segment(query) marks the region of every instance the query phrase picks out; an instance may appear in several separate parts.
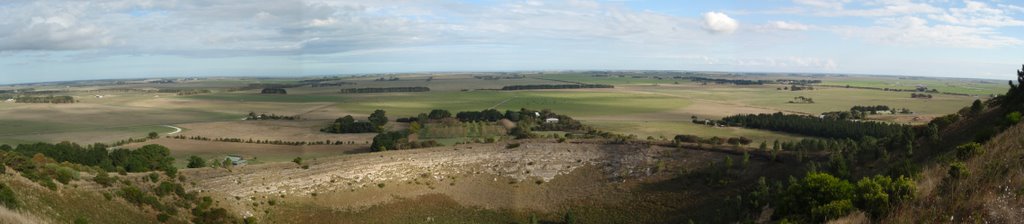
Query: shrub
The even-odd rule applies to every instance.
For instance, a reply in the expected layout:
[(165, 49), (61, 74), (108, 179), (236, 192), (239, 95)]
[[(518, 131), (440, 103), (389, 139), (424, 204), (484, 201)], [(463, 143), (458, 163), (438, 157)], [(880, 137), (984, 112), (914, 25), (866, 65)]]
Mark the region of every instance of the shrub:
[(840, 200), (836, 201), (833, 201), (827, 204), (813, 208), (811, 211), (812, 216), (817, 220), (829, 220), (838, 218), (846, 215), (853, 211), (854, 209), (852, 202), (849, 200)]
[(55, 184), (52, 179), (47, 178), (45, 179), (39, 180), (40, 185), (41, 185), (47, 188), (47, 189), (54, 190), (54, 191), (58, 189), (57, 188), (56, 182)]
[(168, 167), (164, 168), (164, 174), (173, 179), (175, 177), (176, 177), (178, 171), (176, 167), (170, 166), (172, 167)]
[(1017, 123), (1021, 120), (1022, 116), (1021, 112), (1019, 112), (1015, 111), (1008, 114), (1007, 114), (1006, 118), (1008, 123), (1012, 125)]
[(176, 185), (172, 183), (167, 181), (164, 181), (154, 188), (154, 193), (158, 196), (163, 197), (175, 191)]
[(168, 221), (170, 217), (168, 214), (165, 213), (161, 213), (157, 215), (157, 220), (162, 223)]
[(63, 184), (67, 184), (72, 180), (76, 180), (80, 177), (78, 172), (67, 167), (60, 167), (56, 169), (56, 177), (57, 181)]
[(779, 213), (784, 216), (791, 215), (799, 215), (808, 211), (812, 211), (812, 215), (816, 220), (823, 221), (819, 218), (831, 217), (835, 214), (844, 211), (847, 202), (852, 206), (852, 204), (849, 200), (853, 198), (854, 192), (854, 186), (846, 180), (842, 180), (826, 173), (809, 173), (801, 180), (792, 179), (791, 184), (786, 191), (779, 209)]
[(155, 172), (152, 172), (147, 176), (151, 182), (156, 183), (158, 180), (159, 182), (159, 174)]
[(573, 210), (568, 210), (564, 217), (564, 221), (563, 222), (567, 224), (573, 224), (577, 223), (576, 217), (572, 211)]
[(985, 105), (979, 100), (981, 99), (976, 99), (972, 104), (970, 108), (971, 115), (972, 114), (977, 114), (981, 112), (985, 109)]
[(206, 167), (207, 165), (205, 160), (200, 157), (194, 155), (189, 157), (187, 167), (190, 168), (199, 168)]
[(301, 165), (303, 160), (301, 157), (297, 157), (293, 159), (292, 162), (298, 165)]
[(951, 164), (950, 163), (950, 167), (948, 171), (948, 177), (954, 179), (959, 179), (965, 177), (969, 175), (969, 172), (965, 164), (961, 162), (955, 162)]
[(963, 161), (971, 158), (976, 156), (984, 154), (984, 150), (980, 144), (975, 142), (964, 144), (955, 148), (956, 152), (957, 158)]
[(4, 183), (0, 183), (0, 205), (13, 210), (19, 207), (19, 203), (12, 189)]
[(113, 184), (114, 180), (114, 179), (110, 177), (108, 173), (104, 171), (102, 171), (97, 173), (97, 174), (92, 180), (98, 184), (105, 187), (109, 187)]
[(516, 148), (520, 147), (520, 144), (518, 143), (510, 143), (506, 145), (506, 149), (509, 149)]

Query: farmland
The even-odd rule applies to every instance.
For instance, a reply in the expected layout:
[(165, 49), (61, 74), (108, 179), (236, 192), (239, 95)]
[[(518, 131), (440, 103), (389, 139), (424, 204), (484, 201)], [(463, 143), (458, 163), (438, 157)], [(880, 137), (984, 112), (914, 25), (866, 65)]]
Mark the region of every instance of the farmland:
[[(304, 80), (300, 78), (215, 78), (167, 84), (142, 83), (107, 86), (80, 86), (76, 87), (32, 86), (37, 89), (62, 89), (81, 102), (69, 105), (0, 103), (0, 143), (13, 144), (41, 141), (46, 142), (72, 141), (80, 143), (105, 142), (141, 137), (150, 132), (167, 133), (170, 129), (160, 125), (176, 125), (186, 128), (182, 135), (204, 135), (245, 138), (253, 137), (252, 133), (243, 133), (216, 128), (224, 122), (236, 122), (248, 112), (300, 116), (305, 120), (295, 124), (276, 123), (287, 126), (282, 130), (271, 126), (244, 124), (262, 130), (262, 139), (331, 139), (317, 131), (326, 121), (349, 114), (359, 118), (377, 109), (386, 110), (390, 118), (409, 117), (435, 109), (465, 111), (492, 108), (502, 111), (524, 108), (545, 109), (576, 117), (583, 122), (611, 132), (657, 137), (688, 133), (704, 136), (738, 136), (752, 131), (689, 124), (692, 118), (713, 119), (737, 113), (766, 113), (777, 112), (811, 114), (846, 110), (855, 105), (887, 105), (911, 110), (915, 114), (878, 119), (909, 122), (925, 122), (927, 118), (956, 111), (977, 97), (936, 94), (934, 98), (925, 100), (909, 98), (909, 93), (833, 87), (822, 87), (809, 91), (788, 91), (776, 89), (787, 85), (740, 86), (724, 84), (706, 84), (677, 79), (667, 76), (663, 78), (637, 77), (629, 73), (622, 76), (601, 77), (580, 73), (529, 74), (521, 78), (488, 80), (474, 77), (480, 74), (418, 74), (398, 75), (399, 81), (374, 81), (377, 77), (355, 77), (339, 79), (359, 87), (389, 87), (418, 86), (431, 87), (431, 92), (402, 93), (338, 94), (337, 88), (301, 86), (287, 89), (289, 94), (260, 95), (258, 90), (231, 91), (248, 83), (287, 84)], [(615, 88), (599, 89), (495, 91), (505, 85), (565, 84), (557, 80), (587, 83), (614, 84)], [(823, 76), (826, 84), (857, 84), (886, 83), (891, 77), (845, 76)], [(930, 84), (945, 83), (949, 86), (970, 86), (987, 89), (978, 94), (1002, 91), (1002, 85), (980, 85), (994, 81), (955, 80), (938, 80), (922, 79)], [(171, 94), (133, 91), (113, 91), (119, 89), (158, 89), (162, 88), (209, 89), (213, 93), (184, 96)], [(796, 137), (768, 132), (755, 133), (758, 139), (792, 139)], [(808, 78), (801, 76), (774, 75), (746, 77), (766, 80)], [(814, 98), (814, 104), (786, 103), (799, 96)], [(736, 75), (706, 74), (732, 78)]]
[[(908, 112), (873, 111), (863, 119), (895, 124), (927, 124), (931, 119), (959, 111), (976, 99), (987, 99), (1006, 88), (988, 84), (989, 80), (923, 79), (882, 87), (897, 78), (872, 76), (702, 73), (628, 72), (599, 75), (583, 72), (547, 72), (543, 73), (426, 73), (328, 77), (176, 79), (168, 83), (140, 81), (103, 85), (92, 82), (59, 86), (40, 84), (3, 87), (7, 89), (31, 88), (51, 94), (73, 96), (75, 103), (59, 104), (2, 102), (0, 108), (0, 145), (70, 142), (82, 145), (125, 143), (109, 147), (116, 150), (135, 149), (154, 144), (168, 147), (169, 165), (181, 170), (193, 189), (200, 189), (232, 214), (272, 222), (319, 223), (329, 219), (344, 223), (447, 222), (524, 222), (531, 216), (546, 222), (561, 220), (567, 211), (579, 215), (584, 222), (684, 222), (693, 219), (711, 221), (706, 215), (719, 213), (712, 207), (728, 205), (721, 198), (741, 193), (743, 189), (718, 186), (754, 184), (758, 177), (783, 178), (804, 168), (797, 161), (827, 162), (823, 149), (795, 149), (842, 143), (846, 141), (720, 123), (723, 117), (740, 114), (781, 113), (816, 117), (824, 112), (850, 111), (853, 106), (883, 105)], [(910, 93), (840, 86), (849, 84), (866, 87), (901, 88), (920, 84), (959, 94), (932, 93), (932, 98), (911, 98)], [(822, 84), (795, 91), (792, 84), (770, 82), (760, 85), (734, 84), (752, 80), (805, 80), (822, 80)], [(324, 130), (348, 114), (365, 128), (342, 134)], [(419, 92), (341, 93), (342, 88), (423, 89)], [(579, 84), (608, 84), (615, 88), (562, 88)], [(459, 112), (488, 113), (498, 117), (464, 116)], [(721, 82), (693, 81), (684, 77), (700, 77), (704, 80), (742, 80)], [(224, 158), (230, 155), (247, 160), (237, 165)], [(274, 94), (261, 94), (261, 87), (274, 88)], [(784, 144), (785, 150), (770, 151), (771, 145)], [(85, 189), (103, 189), (82, 180)], [(382, 113), (386, 118), (370, 119), (374, 113)], [(507, 85), (525, 90), (500, 90)], [(121, 178), (141, 176), (130, 172)]]

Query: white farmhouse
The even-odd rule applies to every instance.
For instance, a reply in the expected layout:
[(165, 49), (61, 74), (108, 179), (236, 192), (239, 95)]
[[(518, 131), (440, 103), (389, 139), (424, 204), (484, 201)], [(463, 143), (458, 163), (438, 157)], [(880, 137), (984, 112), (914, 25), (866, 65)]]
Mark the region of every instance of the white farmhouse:
[(227, 158), (226, 159), (230, 161), (234, 166), (243, 165), (247, 164), (247, 160), (245, 160), (242, 156), (236, 155), (229, 155), (225, 157)]
[(557, 118), (548, 118), (544, 121), (547, 123), (558, 123), (559, 121), (559, 119)]

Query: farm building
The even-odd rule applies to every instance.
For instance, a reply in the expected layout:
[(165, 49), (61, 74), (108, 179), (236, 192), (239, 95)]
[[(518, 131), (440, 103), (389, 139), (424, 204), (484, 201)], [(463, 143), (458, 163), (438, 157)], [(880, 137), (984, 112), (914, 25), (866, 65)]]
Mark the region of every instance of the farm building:
[(557, 118), (548, 118), (544, 121), (547, 123), (555, 123), (559, 122), (559, 119)]
[(231, 161), (232, 165), (236, 165), (235, 166), (239, 165), (243, 165), (247, 164), (247, 162), (242, 156), (234, 155), (228, 155), (226, 158), (226, 159)]

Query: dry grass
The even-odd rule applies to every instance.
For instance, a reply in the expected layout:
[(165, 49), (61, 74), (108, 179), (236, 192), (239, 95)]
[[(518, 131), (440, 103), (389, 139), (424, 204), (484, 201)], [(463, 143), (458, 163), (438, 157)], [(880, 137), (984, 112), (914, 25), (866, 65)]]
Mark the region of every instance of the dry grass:
[[(883, 222), (903, 223), (908, 222), (949, 222), (960, 223), (964, 222), (999, 223), (1017, 223), (1024, 219), (1024, 184), (1024, 170), (1019, 158), (1024, 158), (1024, 123), (1009, 128), (984, 144), (985, 154), (969, 159), (965, 162), (970, 173), (967, 177), (957, 180), (949, 179), (947, 172), (950, 166), (945, 162), (940, 162), (924, 170), (918, 183), (920, 192), (917, 199), (896, 208), (894, 212), (884, 219)], [(952, 152), (945, 157), (952, 160)], [(978, 124), (988, 128), (987, 123)]]
[(858, 211), (845, 216), (834, 220), (827, 221), (828, 224), (870, 224), (871, 220), (866, 213)]
[(5, 224), (42, 224), (49, 223), (40, 218), (30, 214), (27, 214), (16, 211), (0, 206), (0, 223)]

